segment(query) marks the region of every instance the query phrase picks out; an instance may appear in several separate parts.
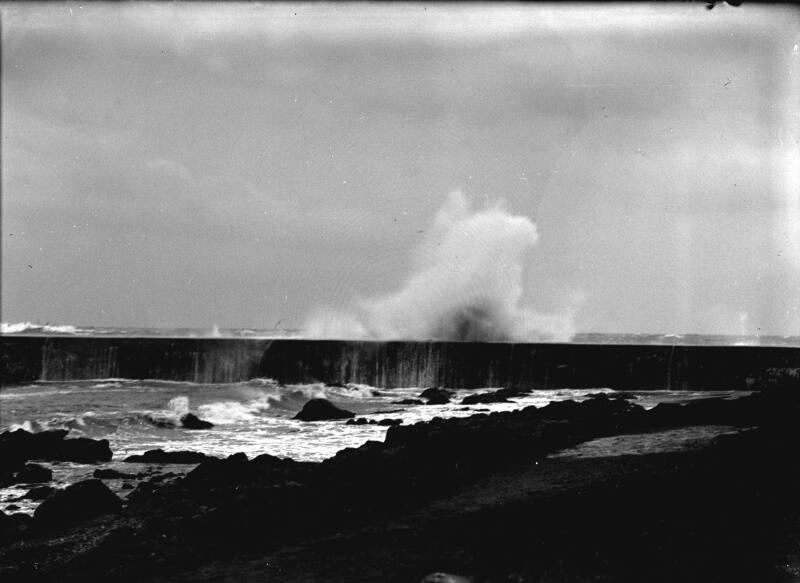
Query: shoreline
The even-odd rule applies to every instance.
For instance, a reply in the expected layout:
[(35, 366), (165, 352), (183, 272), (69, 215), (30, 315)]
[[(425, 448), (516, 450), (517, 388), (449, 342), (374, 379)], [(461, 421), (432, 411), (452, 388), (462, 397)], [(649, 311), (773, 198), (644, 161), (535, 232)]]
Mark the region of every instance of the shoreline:
[[(539, 408), (390, 427), (385, 440), (347, 449), (322, 462), (300, 462), (263, 455), (249, 461), (243, 454), (201, 463), (185, 477), (159, 487), (137, 488), (124, 509), (73, 526), (32, 522), (29, 530), (0, 548), (0, 574), (4, 581), (66, 581), (113, 577), (123, 581), (216, 580), (223, 575), (234, 580), (368, 580), (381, 570), (386, 581), (419, 580), (432, 571), (450, 571), (480, 581), (544, 580), (569, 581), (591, 572), (608, 580), (636, 580), (633, 575), (672, 573), (674, 580), (709, 580), (711, 565), (693, 566), (687, 561), (695, 544), (717, 562), (718, 580), (747, 580), (745, 573), (777, 581), (790, 548), (800, 517), (792, 508), (793, 486), (799, 485), (796, 418), (800, 405), (796, 391), (768, 391), (730, 401), (711, 398), (684, 405), (659, 406), (646, 412), (622, 399), (596, 398), (579, 403), (566, 401)], [(600, 437), (703, 424), (756, 427), (736, 435), (718, 437), (693, 451), (584, 459), (548, 459), (549, 454)], [(525, 544), (547, 549), (535, 562), (526, 559)], [(748, 543), (734, 557), (722, 552), (739, 539)], [(674, 539), (674, 555), (665, 566), (662, 545)], [(621, 555), (637, 566), (629, 573)], [(611, 546), (602, 529), (618, 538)], [(689, 539), (681, 523), (692, 522)], [(641, 549), (642, 539), (657, 545)], [(592, 553), (601, 548), (602, 560)]]

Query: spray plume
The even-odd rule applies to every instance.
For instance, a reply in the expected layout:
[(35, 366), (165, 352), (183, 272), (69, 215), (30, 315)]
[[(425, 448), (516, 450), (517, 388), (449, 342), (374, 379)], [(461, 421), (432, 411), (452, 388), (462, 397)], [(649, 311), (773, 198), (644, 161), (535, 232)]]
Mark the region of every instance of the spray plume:
[(509, 214), (503, 200), (482, 210), (473, 210), (465, 196), (459, 190), (451, 193), (435, 217), (432, 226), (415, 254), (412, 274), (399, 291), (386, 296), (356, 300), (349, 310), (319, 309), (310, 319), (305, 329), (310, 337), (344, 339), (490, 341), (568, 340), (573, 334), (571, 314), (541, 314), (521, 304), (523, 292), (522, 279), (524, 255), (537, 243), (538, 234), (534, 224), (528, 217)]

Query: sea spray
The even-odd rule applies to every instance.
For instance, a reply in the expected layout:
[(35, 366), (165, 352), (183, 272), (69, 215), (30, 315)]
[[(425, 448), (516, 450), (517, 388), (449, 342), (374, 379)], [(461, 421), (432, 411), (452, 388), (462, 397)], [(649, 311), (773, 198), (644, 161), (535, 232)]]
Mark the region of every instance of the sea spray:
[(307, 336), (319, 338), (360, 339), (418, 339), (468, 341), (509, 341), (568, 340), (573, 333), (571, 308), (560, 314), (542, 314), (522, 304), (523, 289), (522, 282), (524, 260), (539, 238), (535, 225), (529, 217), (510, 214), (502, 200), (483, 209), (473, 209), (463, 193), (455, 190), (446, 199), (414, 256), (412, 273), (397, 292), (385, 296), (355, 299), (348, 310), (322, 308), (313, 313), (305, 328)]

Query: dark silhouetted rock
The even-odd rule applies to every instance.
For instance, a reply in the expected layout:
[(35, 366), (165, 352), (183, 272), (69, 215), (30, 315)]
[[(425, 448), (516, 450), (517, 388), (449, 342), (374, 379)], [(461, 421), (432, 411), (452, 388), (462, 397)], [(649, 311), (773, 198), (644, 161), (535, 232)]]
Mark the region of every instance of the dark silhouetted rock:
[(74, 438), (72, 439), (66, 439), (61, 442), (61, 447), (56, 457), (50, 459), (64, 461), (72, 461), (82, 463), (91, 463), (106, 462), (112, 459), (113, 454), (109, 446), (109, 441), (104, 439), (100, 440), (95, 440), (87, 438)]
[(121, 500), (102, 482), (96, 479), (92, 479), (76, 483), (57, 493), (43, 502), (36, 510), (34, 514), (35, 523), (39, 526), (45, 528), (59, 527), (74, 524), (101, 515), (118, 512), (121, 508)]
[(317, 399), (312, 399), (305, 404), (302, 409), (294, 418), (303, 421), (310, 421), (333, 420), (354, 418), (354, 413), (340, 408), (334, 405), (329, 400), (319, 398)]
[(198, 452), (188, 451), (175, 451), (167, 452), (161, 449), (147, 450), (143, 455), (133, 455), (128, 457), (123, 461), (135, 463), (184, 464), (197, 464), (209, 460), (218, 458)]
[(0, 510), (0, 543), (12, 542), (19, 540), (21, 534), (28, 529), (33, 519), (29, 515), (22, 513), (12, 513), (8, 514)]
[(94, 470), (93, 477), (100, 479), (131, 479), (135, 477), (134, 475), (121, 472), (114, 469), (105, 468)]
[(210, 429), (214, 427), (213, 423), (203, 420), (199, 418), (195, 415), (191, 413), (188, 413), (181, 417), (181, 426), (186, 429), (201, 430)]
[(24, 498), (36, 501), (46, 499), (53, 495), (57, 491), (56, 488), (49, 486), (39, 486), (29, 490), (25, 495)]
[(401, 419), (383, 419), (379, 420), (373, 419), (368, 419), (363, 417), (356, 419), (350, 419), (345, 423), (348, 425), (368, 425), (391, 426), (403, 424)]
[(430, 405), (447, 404), (455, 393), (454, 391), (439, 388), (435, 387), (426, 389), (419, 395), (419, 398), (426, 400), (426, 404)]
[(249, 461), (245, 453), (236, 453), (224, 459), (213, 459), (205, 461), (199, 465), (187, 475), (185, 481), (190, 484), (199, 482), (212, 483), (221, 483), (228, 482), (240, 479), (250, 473)]
[(111, 460), (112, 455), (108, 440), (96, 440), (85, 438), (64, 439), (68, 432), (64, 430), (48, 431), (36, 433), (31, 433), (21, 429), (11, 432), (7, 431), (0, 434), (0, 474), (5, 474), (10, 471), (20, 471), (25, 461), (37, 459), (51, 461), (72, 461), (82, 463), (93, 463)]
[(393, 401), (393, 404), (412, 405), (422, 405), (426, 403), (420, 399), (411, 398), (408, 398), (400, 400), (396, 401)]
[(505, 388), (495, 391), (468, 395), (462, 399), (461, 404), (467, 405), (474, 404), (502, 403), (509, 402), (509, 399), (522, 396), (528, 394), (530, 391), (512, 388)]
[(50, 469), (38, 464), (28, 463), (15, 475), (15, 482), (20, 483), (40, 483), (52, 481), (53, 474)]

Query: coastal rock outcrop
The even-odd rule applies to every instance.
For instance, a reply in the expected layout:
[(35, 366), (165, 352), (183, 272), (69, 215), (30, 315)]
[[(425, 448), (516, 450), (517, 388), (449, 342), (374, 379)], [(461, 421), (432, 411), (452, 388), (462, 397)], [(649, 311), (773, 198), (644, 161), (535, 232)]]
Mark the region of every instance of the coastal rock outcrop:
[(328, 420), (349, 419), (355, 417), (355, 413), (339, 408), (326, 399), (320, 398), (316, 398), (308, 401), (303, 407), (300, 412), (295, 415), (294, 419), (302, 421), (315, 421)]
[(140, 455), (130, 455), (122, 461), (133, 463), (179, 464), (197, 464), (201, 462), (218, 458), (198, 452), (190, 451), (165, 451), (159, 448), (154, 450), (149, 450)]
[(66, 439), (68, 430), (56, 430), (33, 433), (20, 429), (14, 431), (7, 431), (0, 434), (0, 480), (7, 479), (9, 474), (21, 471), (28, 460), (67, 461), (82, 463), (95, 463), (108, 461), (113, 457), (107, 440), (95, 440), (87, 438), (74, 438)]
[(506, 388), (495, 391), (472, 394), (465, 396), (460, 403), (464, 405), (477, 404), (502, 403), (509, 402), (509, 399), (522, 396), (531, 392), (527, 390), (514, 388)]
[(388, 426), (392, 426), (399, 425), (403, 423), (403, 419), (392, 419), (388, 418), (379, 420), (372, 419), (368, 419), (365, 417), (361, 417), (357, 419), (349, 419), (346, 423), (346, 425), (369, 425)]
[(56, 488), (49, 486), (39, 486), (31, 489), (25, 494), (24, 498), (29, 500), (38, 501), (43, 500), (50, 497), (57, 491)]
[(51, 481), (53, 477), (53, 471), (39, 464), (27, 463), (21, 470), (17, 472), (14, 479), (18, 483), (42, 483)]
[[(67, 537), (31, 539), (0, 553), (0, 579), (27, 581), (28, 568), (50, 576), (46, 581), (133, 580), (166, 579), (190, 569), (235, 564), (226, 580), (283, 580), (281, 568), (301, 570), (306, 578), (329, 581), (337, 568), (355, 566), (362, 573), (393, 573), (393, 580), (415, 581), (437, 569), (467, 573), (477, 581), (545, 580), (584, 580), (586, 573), (599, 572), (606, 580), (654, 580), (667, 568), (671, 580), (771, 580), (755, 560), (743, 560), (733, 568), (727, 562), (750, 552), (748, 559), (776, 550), (776, 527), (783, 527), (800, 479), (796, 464), (797, 416), (800, 398), (786, 395), (743, 397), (736, 406), (725, 402), (686, 404), (687, 410), (670, 408), (656, 413), (608, 396), (462, 418), (438, 419), (389, 429), (385, 440), (343, 450), (322, 462), (297, 462), (265, 454), (250, 461), (243, 453), (200, 464), (194, 471), (167, 484), (144, 483), (129, 497), (121, 517), (107, 517), (70, 533), (72, 548)], [(706, 451), (576, 461), (550, 460), (547, 455), (597, 437), (647, 431), (671, 424), (737, 420), (748, 426), (771, 420), (764, 427), (716, 442)], [(283, 553), (296, 553), (270, 571), (253, 574), (250, 558), (279, 560)], [(715, 560), (704, 570), (696, 572), (698, 549)], [(192, 580), (225, 580), (197, 570)], [(759, 566), (738, 579), (729, 576), (750, 565)], [(349, 562), (332, 563), (344, 552)], [(719, 568), (726, 569), (724, 578), (713, 577)], [(628, 512), (650, 504), (648, 512)], [(371, 572), (362, 568), (372, 560)]]
[(197, 430), (201, 430), (210, 429), (214, 427), (213, 423), (203, 420), (199, 418), (195, 415), (191, 413), (187, 413), (181, 417), (181, 426), (186, 429)]
[(106, 486), (100, 480), (91, 479), (74, 484), (46, 499), (36, 510), (34, 514), (34, 523), (41, 528), (52, 528), (75, 524), (97, 516), (118, 512), (122, 506), (121, 500)]
[(428, 405), (432, 405), (447, 404), (455, 394), (455, 391), (444, 389), (437, 387), (432, 387), (426, 389), (420, 393), (419, 398), (424, 399)]

